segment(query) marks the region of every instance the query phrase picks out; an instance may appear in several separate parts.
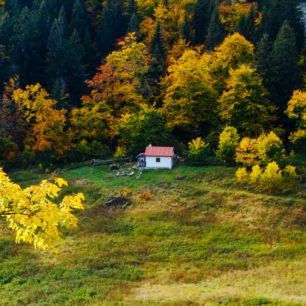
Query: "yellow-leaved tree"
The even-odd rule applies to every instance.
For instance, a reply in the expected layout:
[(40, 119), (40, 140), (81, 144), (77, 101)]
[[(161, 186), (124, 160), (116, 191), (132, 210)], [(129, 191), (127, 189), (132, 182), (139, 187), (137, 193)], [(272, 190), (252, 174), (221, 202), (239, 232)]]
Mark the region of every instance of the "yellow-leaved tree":
[(196, 128), (204, 123), (207, 125), (211, 124), (215, 117), (216, 103), (217, 94), (213, 87), (213, 80), (209, 72), (210, 62), (210, 55), (206, 54), (200, 55), (197, 51), (191, 50), (186, 50), (181, 58), (173, 63), (169, 68), (169, 74), (163, 81), (163, 86), (166, 86), (165, 95), (163, 103), (162, 112), (165, 116), (169, 127), (174, 128)]
[(295, 90), (292, 97), (288, 103), (288, 107), (286, 111), (286, 115), (287, 114), (289, 118), (294, 119), (296, 122), (296, 131), (292, 132), (289, 139), (292, 143), (306, 146), (306, 93), (305, 91)]
[(54, 184), (45, 180), (38, 185), (31, 186), (27, 188), (23, 189), (17, 184), (12, 182), (0, 167), (0, 216), (5, 217), (8, 223), (8, 227), (16, 232), (16, 243), (24, 242), (31, 244), (36, 248), (43, 250), (50, 248), (57, 252), (56, 245), (63, 241), (63, 235), (60, 231), (60, 227), (70, 228), (76, 226), (78, 221), (77, 217), (72, 214), (73, 209), (84, 209), (82, 202), (85, 199), (82, 193), (74, 195), (65, 196), (59, 205), (55, 203), (54, 199), (58, 197), (62, 187), (68, 185), (66, 181), (60, 178), (56, 179)]
[(226, 83), (227, 90), (225, 90), (219, 100), (219, 106), (221, 118), (226, 121), (226, 123), (237, 128), (240, 135), (245, 136), (258, 136), (266, 130), (268, 130), (275, 118), (274, 114), (275, 109), (267, 98), (267, 93), (263, 86), (262, 81), (256, 70), (247, 65), (243, 64), (235, 70), (230, 70), (230, 76)]
[(26, 134), (24, 142), (24, 146), (30, 146), (33, 151), (55, 151), (60, 154), (69, 149), (69, 146), (66, 135), (64, 131), (66, 122), (65, 110), (59, 110), (55, 108), (57, 101), (50, 98), (48, 92), (42, 88), (40, 84), (29, 85), (24, 89), (18, 89), (13, 92), (13, 99), (17, 106), (22, 113), (27, 124), (26, 130)]
[(244, 37), (238, 33), (235, 33), (226, 37), (221, 45), (217, 47), (212, 55), (212, 72), (214, 76), (215, 84), (215, 88), (221, 93), (225, 88), (225, 80), (229, 77), (230, 71), (236, 69), (243, 64), (250, 64), (250, 65), (254, 63), (254, 46), (251, 42), (247, 41)]
[(131, 33), (120, 43), (121, 49), (113, 52), (107, 56), (105, 64), (101, 65), (92, 80), (87, 81), (88, 85), (91, 89), (90, 95), (82, 97), (82, 108), (72, 110), (72, 117), (71, 121), (76, 142), (79, 142), (85, 139), (89, 142), (96, 141), (103, 143), (108, 142), (114, 138), (118, 131), (118, 122), (123, 114), (130, 113), (137, 113), (146, 102), (141, 92), (144, 87), (144, 77), (148, 71), (149, 58), (144, 44), (136, 42), (135, 34)]

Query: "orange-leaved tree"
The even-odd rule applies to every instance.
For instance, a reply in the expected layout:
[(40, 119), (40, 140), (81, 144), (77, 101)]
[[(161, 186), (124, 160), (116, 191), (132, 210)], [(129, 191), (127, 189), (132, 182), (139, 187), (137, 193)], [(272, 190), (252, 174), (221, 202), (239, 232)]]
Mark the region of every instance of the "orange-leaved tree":
[(30, 147), (34, 151), (55, 151), (61, 155), (65, 150), (69, 149), (68, 141), (65, 132), (66, 119), (65, 115), (66, 111), (55, 109), (57, 103), (58, 102), (50, 98), (48, 92), (42, 88), (40, 84), (29, 85), (24, 89), (18, 89), (13, 92), (13, 99), (24, 118), (26, 122), (26, 135), (24, 141), (24, 145)]
[(121, 50), (112, 52), (106, 59), (106, 63), (99, 67), (97, 73), (92, 80), (87, 81), (88, 85), (91, 89), (91, 95), (82, 97), (82, 107), (79, 109), (74, 109), (72, 113), (72, 124), (77, 140), (80, 141), (83, 139), (101, 141), (110, 141), (117, 133), (117, 122), (124, 113), (137, 113), (145, 102), (141, 91), (144, 87), (144, 77), (148, 70), (148, 64), (149, 58), (144, 44), (136, 42), (135, 34), (131, 33), (121, 43)]

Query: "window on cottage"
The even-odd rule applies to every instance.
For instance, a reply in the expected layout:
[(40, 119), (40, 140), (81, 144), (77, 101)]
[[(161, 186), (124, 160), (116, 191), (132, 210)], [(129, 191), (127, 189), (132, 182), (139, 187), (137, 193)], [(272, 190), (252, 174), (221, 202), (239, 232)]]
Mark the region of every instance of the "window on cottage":
[(160, 162), (160, 158), (156, 158), (156, 162), (160, 163), (158, 162)]

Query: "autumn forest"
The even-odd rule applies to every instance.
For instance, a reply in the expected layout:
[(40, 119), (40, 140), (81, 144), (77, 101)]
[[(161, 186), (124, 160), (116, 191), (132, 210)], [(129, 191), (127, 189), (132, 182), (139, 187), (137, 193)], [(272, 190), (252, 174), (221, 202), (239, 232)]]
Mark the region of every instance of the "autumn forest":
[(199, 137), (210, 144), (211, 153), (217, 150), (219, 135), (226, 126), (234, 127), (240, 137), (256, 138), (273, 130), (282, 140), (290, 151), (294, 147), (298, 150), (302, 149), (305, 137), (305, 121), (301, 112), (305, 111), (305, 95), (304, 88), (305, 66), (304, 25), (297, 1), (225, 1), (220, 3), (214, 0), (150, 1), (121, 0), (107, 1), (101, 5), (100, 1), (67, 0), (21, 1), (13, 0), (2, 5), (0, 28), (0, 80), (2, 96), (0, 107), (0, 155), (6, 167), (19, 166), (24, 167), (41, 162), (48, 164), (87, 160), (94, 157), (117, 156), (135, 156), (150, 142), (157, 145), (175, 145), (179, 154), (188, 148), (188, 142)]
[[(0, 305), (304, 305), (305, 300), (306, 97), (306, 2), (294, 0), (0, 0)], [(170, 156), (174, 169), (143, 169), (136, 157), (148, 147), (174, 147), (175, 155)]]

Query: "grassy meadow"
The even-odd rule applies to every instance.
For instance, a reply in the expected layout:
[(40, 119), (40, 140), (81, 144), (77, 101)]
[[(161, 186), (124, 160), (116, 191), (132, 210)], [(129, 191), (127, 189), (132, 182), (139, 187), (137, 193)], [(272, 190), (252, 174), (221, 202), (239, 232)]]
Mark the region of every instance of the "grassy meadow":
[[(61, 245), (59, 255), (37, 251), (28, 245), (15, 245), (13, 234), (1, 222), (0, 249), (0, 305), (168, 305), (306, 305), (306, 269), (305, 254), (306, 248), (305, 219), (306, 185), (300, 185), (293, 193), (274, 195), (265, 194), (238, 186), (235, 182), (234, 175), (236, 169), (219, 166), (195, 167), (182, 165), (172, 170), (144, 170), (142, 179), (137, 181), (136, 176), (119, 178), (105, 166), (87, 167), (59, 172), (54, 175), (67, 179), (70, 184), (62, 193), (84, 192), (86, 199), (86, 210), (77, 213), (80, 220), (78, 228), (65, 232), (65, 243)], [(53, 176), (34, 170), (10, 172), (10, 177), (24, 187)], [(110, 194), (118, 193), (123, 190), (128, 193), (132, 203), (127, 209), (105, 207), (104, 202)], [(151, 199), (143, 199), (144, 193), (149, 194)], [(176, 180), (177, 175), (183, 176), (184, 180)]]

